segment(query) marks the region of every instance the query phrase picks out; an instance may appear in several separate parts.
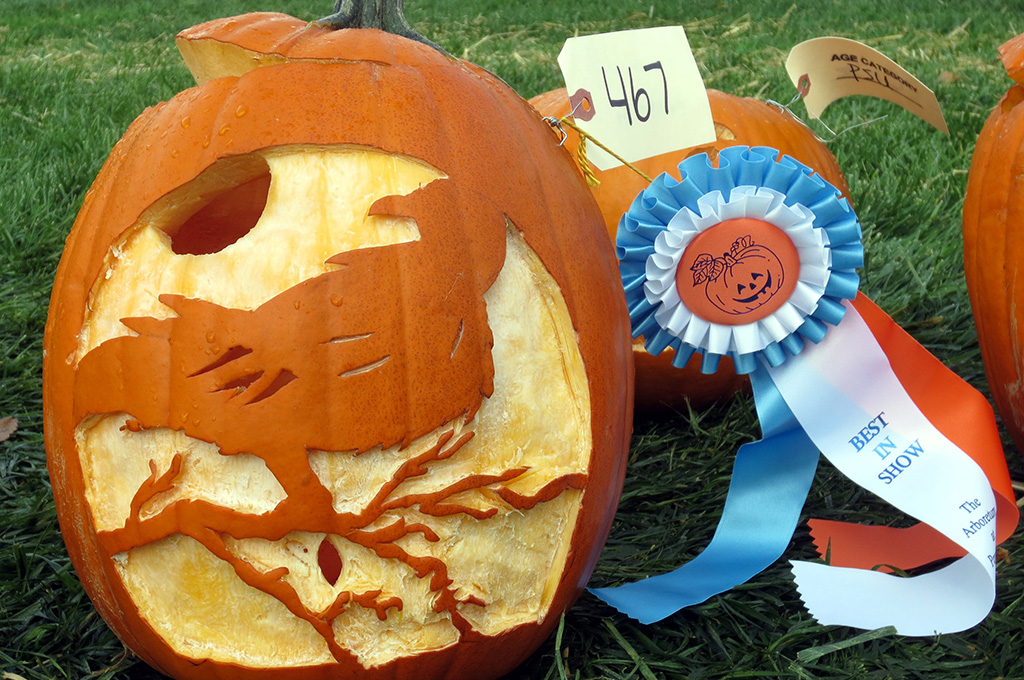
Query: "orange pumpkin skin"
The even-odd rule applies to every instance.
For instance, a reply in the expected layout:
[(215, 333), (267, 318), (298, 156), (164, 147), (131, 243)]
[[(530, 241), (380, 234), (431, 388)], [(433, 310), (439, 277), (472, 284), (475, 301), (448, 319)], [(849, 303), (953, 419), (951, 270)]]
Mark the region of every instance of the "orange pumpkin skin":
[(1021, 365), (1024, 317), (1019, 301), (1024, 293), (1024, 279), (1018, 270), (1024, 254), (1024, 244), (1018, 230), (1024, 208), (1024, 50), (1024, 34), (1008, 41), (999, 48), (1002, 62), (1011, 78), (1016, 81), (989, 115), (978, 137), (969, 173), (963, 211), (964, 269), (983, 361), (993, 400), (1009, 432), (1020, 450), (1024, 451), (1024, 393), (1021, 388), (1024, 371)]
[[(48, 467), (65, 542), (80, 579), (100, 613), (119, 637), (148, 664), (175, 678), (365, 678), (450, 680), (500, 677), (517, 665), (545, 639), (583, 588), (601, 551), (621, 488), (631, 427), (632, 379), (628, 319), (611, 247), (600, 227), (601, 216), (571, 161), (528, 105), (495, 78), (421, 44), (370, 29), (332, 33), (332, 49), (346, 56), (342, 63), (270, 65), (241, 76), (215, 79), (145, 111), (118, 142), (88, 193), (68, 239), (55, 280), (44, 341), (44, 409)], [(475, 631), (465, 611), (486, 606), (445, 584), (445, 566), (430, 558), (415, 559), (387, 538), (367, 539), (367, 523), (334, 509), (308, 463), (309, 451), (398, 451), (445, 423), (461, 419), (470, 425), (495, 388), (492, 335), (482, 298), (501, 273), (509, 239), (520, 236), (539, 259), (563, 296), (585, 370), (592, 448), (585, 470), (558, 478), (531, 494), (518, 493), (502, 479), (462, 481), (523, 512), (571, 492), (580, 499), (563, 565), (539, 618), (490, 636)], [(172, 214), (181, 189), (215, 166), (229, 172), (254, 154), (354, 147), (427, 163), (445, 176), (406, 196), (389, 195), (374, 202), (369, 214), (415, 219), (420, 235), (410, 242), (343, 252), (328, 259), (328, 272), (297, 284), (251, 310), (228, 309), (182, 295), (161, 295), (168, 317), (125, 319), (126, 332), (84, 352), (81, 343), (95, 288), (114, 271), (126, 233), (150, 215)], [(459, 628), (458, 643), (367, 667), (342, 649), (327, 663), (270, 668), (186, 656), (173, 649), (142, 614), (118, 571), (124, 553), (164, 535), (204, 536), (203, 521), (215, 522), (220, 534), (203, 545), (223, 547), (235, 540), (272, 540), (289, 534), (294, 520), (315, 533), (347, 531), (377, 551), (404, 555), (430, 584), (439, 612)], [(216, 445), (223, 459), (257, 454), (289, 494), (272, 510), (257, 516), (191, 500), (143, 517), (138, 507), (174, 490), (176, 468), (156, 469), (140, 489), (125, 527), (98, 529), (76, 431), (86, 419), (125, 410), (124, 435), (162, 429)], [(246, 176), (241, 188), (178, 229), (199, 231), (267, 188), (262, 178)], [(390, 345), (375, 344), (354, 365), (322, 366), (336, 349), (376, 334)], [(279, 571), (247, 575), (284, 603), (299, 607)], [(452, 500), (451, 490), (399, 499), (423, 512)], [(268, 365), (224, 381), (223, 369), (258, 356)], [(188, 240), (200, 254), (225, 247), (168, 230), (170, 242)], [(380, 617), (395, 615), (397, 603), (363, 592)], [(263, 392), (241, 407), (231, 400), (257, 386)], [(427, 536), (431, 529), (402, 524), (394, 531)], [(357, 382), (350, 392), (337, 387), (338, 376)], [(328, 558), (319, 562), (325, 575), (340, 568)], [(442, 433), (439, 445), (465, 438)]]
[[(634, 165), (652, 179), (663, 172), (678, 175), (677, 165), (690, 156), (706, 152), (714, 163), (721, 149), (737, 145), (772, 147), (812, 168), (845, 195), (849, 194), (847, 184), (834, 156), (806, 125), (790, 114), (759, 100), (740, 97), (712, 89), (707, 89), (717, 137), (713, 143), (676, 151), (637, 161)], [(674, 351), (669, 348), (654, 357), (645, 351), (641, 342), (635, 342), (634, 349), (636, 377), (635, 404), (638, 413), (657, 413), (670, 409), (686, 411), (686, 402), (697, 409), (731, 396), (749, 385), (747, 379), (734, 373), (731, 360), (725, 357), (716, 373), (707, 376), (699, 371), (699, 358), (692, 359), (682, 370), (673, 366)], [(634, 199), (648, 185), (645, 179), (625, 166), (602, 171), (590, 165), (600, 184), (591, 188), (604, 217), (607, 230), (613, 243), (621, 216), (626, 212)], [(571, 110), (565, 88), (561, 88), (538, 95), (529, 101), (542, 115), (558, 118), (568, 115)], [(579, 139), (573, 130), (566, 128), (565, 146), (575, 154)]]

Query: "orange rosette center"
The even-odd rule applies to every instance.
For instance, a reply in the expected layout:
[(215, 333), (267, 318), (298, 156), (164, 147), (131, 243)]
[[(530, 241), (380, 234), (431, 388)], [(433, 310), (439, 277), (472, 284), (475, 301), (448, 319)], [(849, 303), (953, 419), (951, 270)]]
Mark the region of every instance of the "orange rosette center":
[(683, 304), (696, 315), (711, 323), (735, 326), (754, 322), (768, 317), (782, 306), (794, 290), (799, 276), (800, 261), (796, 247), (784, 231), (766, 221), (749, 218), (737, 218), (724, 221), (694, 237), (684, 252), (676, 273), (676, 285)]

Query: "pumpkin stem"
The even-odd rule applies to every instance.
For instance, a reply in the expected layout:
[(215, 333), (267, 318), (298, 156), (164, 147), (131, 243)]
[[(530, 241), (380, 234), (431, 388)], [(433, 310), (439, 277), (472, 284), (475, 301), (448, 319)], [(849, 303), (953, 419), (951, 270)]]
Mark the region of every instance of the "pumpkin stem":
[(336, 0), (333, 13), (313, 23), (317, 25), (335, 30), (347, 28), (372, 28), (381, 30), (426, 44), (446, 54), (445, 50), (435, 43), (415, 31), (404, 16), (404, 0)]

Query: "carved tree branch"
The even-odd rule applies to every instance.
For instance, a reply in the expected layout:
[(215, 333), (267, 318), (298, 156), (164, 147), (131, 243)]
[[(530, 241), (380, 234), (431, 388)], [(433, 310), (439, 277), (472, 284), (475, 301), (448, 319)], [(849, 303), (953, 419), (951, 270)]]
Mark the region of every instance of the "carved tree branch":
[[(130, 502), (130, 514), (122, 528), (100, 533), (100, 540), (112, 555), (177, 534), (189, 536), (202, 544), (210, 553), (231, 565), (240, 580), (282, 602), (294, 615), (310, 623), (325, 640), (333, 656), (340, 661), (354, 656), (335, 641), (332, 622), (353, 604), (373, 610), (381, 621), (386, 620), (390, 608), (402, 609), (404, 603), (397, 595), (381, 599), (381, 589), (364, 592), (341, 591), (324, 611), (316, 612), (304, 606), (297, 591), (283, 579), (289, 571), (284, 567), (263, 572), (228, 549), (224, 537), (278, 540), (294, 530), (335, 535), (370, 550), (383, 560), (396, 560), (406, 565), (419, 578), (429, 578), (429, 589), (437, 594), (433, 611), (447, 614), (463, 640), (479, 636), (459, 610), (463, 604), (487, 605), (475, 596), (458, 597), (446, 563), (438, 557), (413, 555), (397, 544), (400, 539), (418, 533), (432, 543), (440, 539), (431, 527), (399, 517), (383, 527), (366, 529), (390, 512), (416, 506), (422, 514), (435, 517), (462, 514), (481, 520), (497, 514), (499, 508), (477, 509), (450, 501), (454, 496), (467, 491), (489, 489), (512, 508), (527, 510), (555, 498), (569, 488), (582, 489), (587, 477), (582, 473), (563, 475), (529, 496), (511, 490), (504, 484), (523, 475), (529, 468), (515, 468), (496, 474), (469, 475), (435, 492), (395, 495), (405, 482), (429, 473), (431, 463), (451, 458), (475, 436), (471, 430), (456, 437), (452, 428), (439, 435), (434, 445), (403, 463), (360, 513), (340, 513), (334, 510), (331, 493), (321, 485), (317, 488), (325, 493), (305, 493), (310, 489), (291, 489), (287, 498), (272, 511), (259, 515), (244, 513), (203, 500), (179, 499), (147, 518), (141, 517), (144, 506), (162, 493), (173, 489), (186, 463), (185, 457), (177, 453), (161, 475), (155, 462), (150, 462), (151, 475), (142, 483)], [(285, 461), (292, 465), (310, 462), (296, 453)]]

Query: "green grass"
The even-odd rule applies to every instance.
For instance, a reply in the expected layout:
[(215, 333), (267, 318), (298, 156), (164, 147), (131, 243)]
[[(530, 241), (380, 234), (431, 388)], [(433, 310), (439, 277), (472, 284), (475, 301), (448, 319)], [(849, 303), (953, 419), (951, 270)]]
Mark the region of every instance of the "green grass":
[[(658, 25), (684, 24), (708, 87), (786, 103), (793, 95), (782, 64), (790, 47), (813, 36), (842, 35), (870, 43), (909, 69), (936, 91), (951, 129), (949, 138), (886, 102), (852, 97), (834, 104), (824, 114), (834, 131), (884, 115), (885, 119), (842, 133), (832, 143), (865, 229), (867, 254), (863, 289), (931, 351), (982, 391), (987, 390), (963, 278), (959, 218), (972, 146), (986, 116), (1007, 86), (995, 47), (1024, 29), (1021, 2), (894, 0), (719, 2), (678, 3), (661, 0), (410, 0), (407, 15), (417, 28), (450, 51), (498, 74), (525, 97), (562, 85), (555, 60), (564, 40), (572, 35)], [(0, 678), (151, 678), (157, 675), (128, 654), (100, 620), (79, 585), (61, 541), (46, 475), (41, 412), (41, 340), (49, 291), (63, 242), (87, 187), (116, 139), (142, 109), (191, 85), (171, 38), (181, 28), (218, 16), (275, 8), (311, 20), (330, 11), (330, 1), (187, 0), (113, 3), (102, 0), (2, 0), (0, 21), (0, 417), (15, 416), (21, 428), (0, 447)], [(965, 633), (918, 639), (817, 625), (801, 606), (785, 562), (814, 556), (806, 530), (799, 529), (784, 559), (739, 588), (649, 627), (636, 624), (585, 593), (558, 630), (512, 677), (518, 679), (673, 678), (1024, 678), (1024, 538), (1011, 538), (1000, 566), (997, 603), (987, 620)], [(611, 585), (673, 568), (698, 553), (711, 537), (724, 498), (733, 454), (739, 445), (760, 435), (750, 400), (738, 399), (710, 410), (636, 422), (627, 483), (609, 541), (591, 583)], [(805, 508), (806, 516), (879, 523), (900, 520), (897, 513), (823, 463)], [(1005, 439), (1012, 477), (1024, 481), (1024, 457)]]

